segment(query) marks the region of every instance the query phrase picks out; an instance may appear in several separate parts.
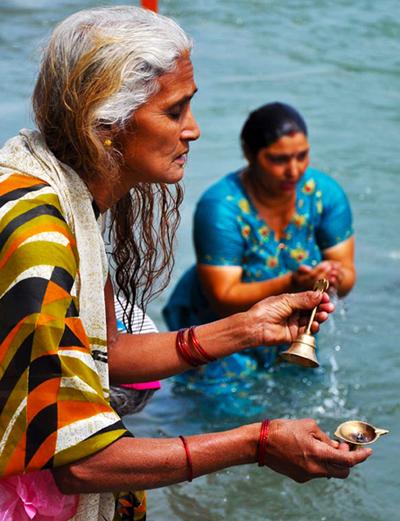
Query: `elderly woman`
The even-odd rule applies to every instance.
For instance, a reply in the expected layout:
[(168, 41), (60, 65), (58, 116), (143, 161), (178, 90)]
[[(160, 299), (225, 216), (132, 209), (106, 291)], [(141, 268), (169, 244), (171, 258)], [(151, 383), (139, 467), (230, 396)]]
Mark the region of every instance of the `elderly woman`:
[[(351, 209), (346, 196), (339, 184), (329, 176), (309, 166), (310, 148), (306, 123), (297, 110), (287, 104), (276, 102), (262, 106), (250, 114), (241, 131), (241, 142), (247, 165), (224, 177), (208, 189), (198, 202), (194, 220), (194, 239), (198, 264), (183, 275), (164, 310), (164, 315), (170, 328), (175, 329), (206, 322), (247, 309), (262, 298), (281, 293), (311, 289), (317, 279), (327, 278), (332, 289), (340, 296), (346, 295), (355, 283), (354, 244)], [(277, 349), (261, 348), (245, 354), (238, 354), (197, 371), (192, 371), (178, 378), (179, 382), (205, 392), (218, 393), (223, 382), (224, 393), (251, 374), (256, 374), (260, 367), (269, 368), (282, 346)]]
[[(327, 296), (314, 291), (262, 300), (246, 311), (193, 330), (176, 333), (118, 334), (116, 326), (113, 291), (100, 229), (103, 214), (109, 209), (116, 286), (132, 304), (138, 300), (143, 304), (155, 282), (172, 259), (171, 244), (178, 217), (177, 208), (182, 198), (178, 183), (182, 178), (191, 140), (199, 138), (199, 131), (189, 104), (196, 90), (190, 57), (191, 41), (173, 21), (144, 10), (128, 6), (81, 11), (57, 26), (45, 53), (32, 100), (39, 131), (23, 131), (0, 151), (0, 321), (1, 325), (0, 440), (1, 509), (12, 519), (40, 518), (61, 520), (145, 519), (145, 495), (140, 490), (176, 483), (235, 465), (258, 462), (301, 482), (317, 477), (348, 477), (350, 467), (368, 458), (370, 450), (350, 451), (332, 440), (311, 420), (267, 420), (224, 432), (169, 439), (137, 439), (131, 436), (109, 402), (109, 383), (142, 382), (161, 379), (254, 345), (287, 342), (304, 326), (300, 313), (320, 304), (313, 331), (333, 308)], [(133, 307), (125, 310), (124, 322), (129, 329)], [(113, 492), (128, 491), (115, 500)]]

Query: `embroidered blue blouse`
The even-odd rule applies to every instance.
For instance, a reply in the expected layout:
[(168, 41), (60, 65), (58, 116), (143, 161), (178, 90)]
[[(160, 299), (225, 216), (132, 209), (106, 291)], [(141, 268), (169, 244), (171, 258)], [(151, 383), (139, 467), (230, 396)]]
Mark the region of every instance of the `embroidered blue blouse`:
[[(247, 282), (271, 279), (295, 270), (302, 264), (314, 266), (321, 262), (325, 250), (351, 237), (353, 233), (351, 208), (344, 191), (334, 179), (316, 169), (308, 168), (297, 185), (296, 206), (295, 212), (282, 237), (278, 241), (274, 232), (258, 214), (241, 181), (241, 171), (229, 174), (209, 188), (199, 200), (194, 217), (194, 242), (198, 263), (220, 266), (241, 266), (243, 270), (242, 281)], [(210, 308), (202, 292), (195, 267), (191, 267), (181, 278), (163, 311), (166, 322), (172, 330), (208, 322), (217, 318)], [(233, 355), (222, 361), (215, 362), (198, 370), (189, 371), (177, 379), (198, 386), (202, 382), (207, 386), (230, 379), (243, 376), (238, 366), (247, 370), (254, 369), (254, 358), (267, 368), (274, 361), (274, 350), (270, 348), (260, 348)]]

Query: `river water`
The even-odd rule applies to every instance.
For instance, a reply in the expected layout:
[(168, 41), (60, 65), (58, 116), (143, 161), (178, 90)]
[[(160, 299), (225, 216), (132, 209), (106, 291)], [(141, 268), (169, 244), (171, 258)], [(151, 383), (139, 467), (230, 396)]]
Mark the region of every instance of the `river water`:
[[(248, 519), (255, 521), (341, 521), (350, 518), (368, 521), (398, 519), (400, 420), (400, 364), (398, 330), (400, 282), (399, 200), (400, 10), (399, 0), (284, 0), (207, 0), (187, 2), (180, 0), (159, 0), (160, 11), (175, 18), (195, 38), (194, 60), (199, 91), (193, 105), (204, 136), (193, 146), (185, 179), (186, 192), (173, 283), (194, 258), (191, 242), (191, 217), (195, 202), (203, 190), (213, 181), (243, 164), (238, 143), (239, 128), (250, 110), (268, 101), (281, 100), (298, 107), (309, 125), (313, 165), (338, 179), (349, 195), (353, 208), (357, 241), (357, 286), (320, 333), (320, 369), (306, 370), (282, 366), (259, 380), (247, 410), (233, 407), (222, 414), (218, 400), (206, 404), (191, 396), (174, 395), (168, 382), (142, 413), (126, 421), (139, 436), (171, 435), (221, 429), (269, 416), (301, 417), (312, 416), (332, 435), (338, 423), (356, 417), (392, 431), (374, 445), (374, 455), (345, 481), (319, 480), (301, 486), (275, 473), (251, 466), (233, 469), (187, 483), (148, 493), (150, 518), (158, 521)], [(99, 4), (92, 0), (0, 0), (0, 143), (30, 122), (29, 101), (38, 61), (38, 49), (55, 22), (78, 9)], [(168, 291), (150, 306), (150, 313), (162, 329), (160, 310), (168, 295)]]

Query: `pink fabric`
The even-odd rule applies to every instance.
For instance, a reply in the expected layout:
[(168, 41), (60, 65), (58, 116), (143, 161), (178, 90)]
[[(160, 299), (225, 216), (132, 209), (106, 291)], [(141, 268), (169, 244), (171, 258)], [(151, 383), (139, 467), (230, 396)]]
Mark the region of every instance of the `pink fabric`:
[(121, 384), (120, 387), (126, 388), (130, 388), (138, 390), (159, 389), (161, 388), (161, 385), (159, 381), (152, 381), (154, 382), (150, 382), (131, 384)]
[(17, 476), (14, 476), (0, 480), (0, 521), (67, 521), (73, 517), (76, 512), (79, 499), (79, 495), (65, 495), (60, 492), (55, 482), (52, 474), (49, 470), (45, 470)]

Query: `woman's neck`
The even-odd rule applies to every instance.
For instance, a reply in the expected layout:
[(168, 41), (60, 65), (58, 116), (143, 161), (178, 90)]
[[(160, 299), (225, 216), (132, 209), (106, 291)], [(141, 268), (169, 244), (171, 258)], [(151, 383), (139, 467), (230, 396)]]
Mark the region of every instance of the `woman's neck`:
[(242, 179), (248, 192), (251, 196), (258, 204), (267, 209), (272, 209), (270, 210), (292, 207), (296, 200), (296, 192), (284, 193), (273, 193), (269, 192), (262, 182), (259, 181), (256, 175), (253, 175), (249, 168), (242, 173)]
[(275, 240), (281, 240), (285, 235), (285, 231), (294, 215), (296, 207), (296, 191), (289, 194), (284, 193), (275, 195), (268, 192), (262, 184), (254, 182), (253, 176), (247, 172), (244, 172), (242, 177), (245, 188), (259, 216), (275, 234)]

